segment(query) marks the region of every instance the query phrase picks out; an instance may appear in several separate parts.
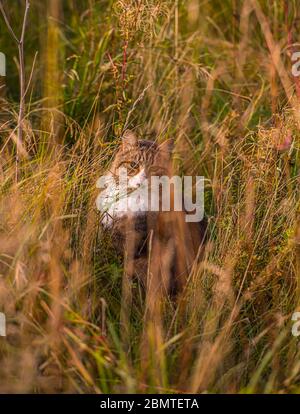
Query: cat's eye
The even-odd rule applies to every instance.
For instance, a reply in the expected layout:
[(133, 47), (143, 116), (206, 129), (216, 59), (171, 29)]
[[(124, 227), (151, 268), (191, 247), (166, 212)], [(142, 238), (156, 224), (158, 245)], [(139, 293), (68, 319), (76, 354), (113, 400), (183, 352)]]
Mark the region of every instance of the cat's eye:
[(136, 162), (132, 162), (128, 163), (128, 169), (129, 167), (132, 171), (133, 170), (137, 169), (137, 165), (138, 166)]
[(135, 171), (138, 167), (138, 163), (137, 163), (133, 161), (131, 162), (124, 162), (120, 165), (126, 168), (127, 170), (131, 171)]
[(130, 167), (132, 170), (136, 170), (138, 165), (137, 164), (136, 162), (132, 162), (130, 163)]

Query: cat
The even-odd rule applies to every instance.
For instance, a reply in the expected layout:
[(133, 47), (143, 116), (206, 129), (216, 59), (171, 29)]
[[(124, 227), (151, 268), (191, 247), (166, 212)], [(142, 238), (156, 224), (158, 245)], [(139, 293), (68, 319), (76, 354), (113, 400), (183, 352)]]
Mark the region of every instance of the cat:
[[(161, 144), (151, 141), (139, 139), (133, 131), (127, 130), (123, 135), (121, 144), (106, 176), (105, 188), (101, 193), (101, 198), (98, 204), (98, 208), (102, 213), (101, 221), (103, 229), (111, 235), (113, 245), (119, 254), (131, 256), (134, 275), (144, 284), (148, 284), (147, 275), (156, 273), (155, 283), (162, 285), (167, 292), (175, 294), (184, 287), (186, 280), (194, 262), (201, 257), (206, 239), (206, 220), (204, 219), (199, 223), (185, 223), (185, 211), (149, 211), (147, 198), (151, 189), (150, 181), (153, 176), (159, 177), (171, 175), (171, 155), (172, 150), (169, 141)], [(128, 175), (128, 189), (123, 197), (123, 188), (120, 182), (120, 173), (124, 169)]]

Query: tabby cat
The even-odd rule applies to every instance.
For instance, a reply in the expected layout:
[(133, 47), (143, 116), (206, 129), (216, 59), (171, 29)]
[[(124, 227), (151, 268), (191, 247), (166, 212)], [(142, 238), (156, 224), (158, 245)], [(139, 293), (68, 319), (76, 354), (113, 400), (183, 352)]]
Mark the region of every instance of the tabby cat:
[[(134, 273), (143, 283), (147, 283), (147, 275), (156, 273), (156, 283), (162, 284), (166, 291), (174, 293), (184, 286), (187, 277), (194, 262), (200, 259), (205, 239), (206, 225), (204, 220), (199, 223), (186, 223), (184, 219), (185, 212), (165, 211), (152, 212), (148, 210), (130, 211), (122, 208), (122, 203), (129, 202), (135, 190), (141, 188), (145, 183), (149, 183), (151, 176), (160, 176), (171, 175), (171, 149), (167, 142), (161, 145), (151, 141), (138, 139), (133, 131), (127, 130), (122, 137), (122, 142), (110, 168), (108, 176), (112, 178), (101, 195), (103, 201), (98, 207), (102, 212), (101, 222), (105, 231), (111, 234), (113, 244), (118, 252), (130, 256), (133, 263)], [(129, 189), (126, 200), (119, 197), (118, 201), (110, 202), (118, 184), (120, 168), (125, 168), (127, 172)], [(147, 192), (143, 192), (139, 205), (144, 206), (143, 194), (147, 198)]]

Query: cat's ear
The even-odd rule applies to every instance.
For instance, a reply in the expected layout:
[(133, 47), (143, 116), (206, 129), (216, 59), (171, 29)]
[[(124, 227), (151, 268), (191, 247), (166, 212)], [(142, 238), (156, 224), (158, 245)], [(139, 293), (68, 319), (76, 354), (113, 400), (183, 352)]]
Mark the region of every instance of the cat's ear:
[(159, 145), (159, 150), (167, 157), (171, 157), (174, 148), (174, 144), (173, 140), (169, 139)]
[(132, 147), (136, 146), (138, 141), (137, 137), (134, 132), (128, 129), (128, 130), (125, 131), (122, 138), (122, 143), (123, 149), (127, 148), (128, 147)]

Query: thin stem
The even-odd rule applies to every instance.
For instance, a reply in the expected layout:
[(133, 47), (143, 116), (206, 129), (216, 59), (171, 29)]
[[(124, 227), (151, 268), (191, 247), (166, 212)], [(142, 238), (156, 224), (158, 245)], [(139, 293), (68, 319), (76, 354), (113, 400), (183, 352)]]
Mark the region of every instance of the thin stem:
[(22, 43), (24, 42), (26, 26), (27, 22), (28, 14), (30, 5), (29, 0), (26, 0), (26, 4), (25, 9), (23, 21), (22, 30), (20, 41), (20, 43)]
[(17, 43), (19, 43), (19, 40), (13, 30), (10, 24), (5, 11), (3, 7), (2, 1), (0, 0), (0, 10), (2, 14), (8, 29), (11, 34), (11, 35), (16, 42)]
[(16, 178), (18, 178), (18, 172), (19, 154), (20, 146), (22, 146), (23, 138), (23, 122), (25, 111), (25, 96), (28, 88), (26, 88), (25, 66), (24, 51), (24, 43), (26, 27), (27, 23), (30, 4), (29, 0), (26, 0), (25, 9), (22, 26), (22, 30), (20, 40), (16, 35), (10, 23), (6, 13), (4, 9), (2, 1), (0, 0), (0, 10), (2, 14), (5, 21), (7, 27), (12, 37), (18, 45), (19, 65), (20, 94), (19, 110), (18, 119), (18, 131), (16, 155)]

